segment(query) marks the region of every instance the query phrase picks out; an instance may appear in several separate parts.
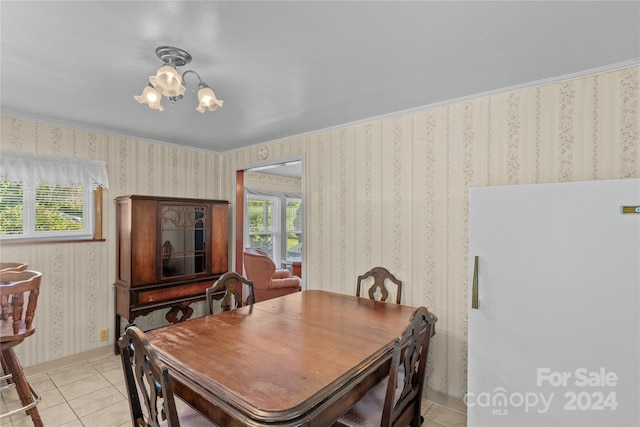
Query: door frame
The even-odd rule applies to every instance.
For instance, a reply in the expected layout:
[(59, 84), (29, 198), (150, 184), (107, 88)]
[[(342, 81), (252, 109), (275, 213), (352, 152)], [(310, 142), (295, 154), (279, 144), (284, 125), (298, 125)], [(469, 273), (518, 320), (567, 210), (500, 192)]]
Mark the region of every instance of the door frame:
[(244, 201), (244, 196), (245, 190), (244, 179), (246, 171), (255, 168), (265, 166), (281, 164), (294, 161), (300, 161), (302, 170), (301, 177), (301, 193), (303, 212), (303, 220), (302, 229), (304, 238), (302, 244), (303, 250), (302, 275), (301, 280), (303, 288), (306, 281), (306, 275), (307, 233), (307, 210), (306, 167), (305, 154), (299, 154), (271, 160), (249, 164), (234, 168), (233, 177), (233, 188), (235, 188), (235, 202), (233, 206), (232, 225), (232, 230), (233, 240), (235, 246), (232, 252), (233, 262), (233, 267), (238, 274), (243, 274), (244, 221), (246, 214), (246, 207)]

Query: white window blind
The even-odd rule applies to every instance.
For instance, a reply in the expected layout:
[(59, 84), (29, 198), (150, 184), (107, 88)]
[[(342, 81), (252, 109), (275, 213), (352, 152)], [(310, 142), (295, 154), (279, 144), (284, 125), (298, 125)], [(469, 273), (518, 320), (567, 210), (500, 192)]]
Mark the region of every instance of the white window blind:
[(99, 161), (3, 151), (0, 155), (0, 239), (5, 240), (32, 239), (76, 239), (91, 238), (93, 231), (93, 191), (98, 187), (107, 187), (108, 183), (105, 162)]

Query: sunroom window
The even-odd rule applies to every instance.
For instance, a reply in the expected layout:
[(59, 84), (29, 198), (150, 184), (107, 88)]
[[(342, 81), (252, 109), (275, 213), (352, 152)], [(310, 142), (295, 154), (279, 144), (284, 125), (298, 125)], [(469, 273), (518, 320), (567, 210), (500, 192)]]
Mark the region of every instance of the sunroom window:
[(259, 248), (267, 252), (277, 266), (283, 261), (302, 261), (302, 199), (297, 195), (281, 194), (273, 194), (247, 189), (246, 203), (247, 213), (246, 233), (248, 240), (245, 246)]

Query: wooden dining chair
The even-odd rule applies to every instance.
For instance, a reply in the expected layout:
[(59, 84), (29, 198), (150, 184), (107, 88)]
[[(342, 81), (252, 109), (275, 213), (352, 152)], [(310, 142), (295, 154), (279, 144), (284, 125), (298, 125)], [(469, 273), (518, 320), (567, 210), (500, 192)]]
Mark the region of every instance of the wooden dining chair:
[(360, 297), (365, 295), (374, 300), (389, 302), (394, 302), (399, 305), (401, 301), (402, 282), (398, 279), (384, 267), (375, 267), (362, 275), (358, 276), (357, 285), (356, 296)]
[[(21, 262), (0, 262), (0, 272), (11, 271), (23, 271), (28, 268), (28, 264)], [(9, 295), (2, 295), (0, 298), (0, 310), (2, 314), (2, 319), (7, 319), (8, 314), (9, 302)], [(3, 371), (7, 372), (7, 368), (5, 365), (4, 359), (2, 359), (2, 365)], [(4, 283), (0, 281), (0, 285)]]
[[(155, 351), (146, 338), (142, 330), (134, 325), (129, 325), (123, 335), (118, 341), (133, 425), (135, 427), (217, 427), (214, 423), (193, 409), (189, 407), (179, 413), (177, 412), (168, 369), (158, 357)], [(144, 402), (145, 407), (144, 412), (140, 402)]]
[(424, 307), (419, 307), (412, 315), (401, 336), (395, 340), (390, 370), (388, 379), (382, 381), (371, 390), (340, 418), (333, 426), (366, 427), (379, 427), (404, 426), (418, 427), (422, 423), (421, 410), (421, 404), (426, 371), (426, 365), (430, 341), (436, 317)]
[(28, 268), (28, 264), (27, 263), (17, 262), (0, 262), (0, 272), (9, 271), (23, 271), (27, 269)]
[(221, 306), (223, 311), (227, 311), (233, 308), (234, 309), (242, 306), (242, 288), (245, 284), (248, 289), (248, 295), (245, 300), (247, 304), (254, 304), (254, 289), (253, 282), (234, 272), (227, 272), (222, 275), (211, 287), (206, 289), (205, 297), (208, 314), (213, 314), (213, 299), (221, 300)]
[(30, 416), (35, 427), (44, 426), (36, 406), (40, 402), (40, 397), (33, 387), (29, 384), (25, 377), (22, 366), (14, 351), (14, 347), (21, 343), (28, 337), (35, 333), (33, 322), (38, 300), (42, 274), (36, 271), (26, 270), (19, 271), (13, 270), (0, 271), (0, 297), (7, 302), (7, 306), (3, 307), (0, 319), (0, 348), (4, 375), (0, 378), (8, 383), (2, 389), (15, 387), (21, 402), (21, 407), (0, 414), (0, 419), (24, 411)]

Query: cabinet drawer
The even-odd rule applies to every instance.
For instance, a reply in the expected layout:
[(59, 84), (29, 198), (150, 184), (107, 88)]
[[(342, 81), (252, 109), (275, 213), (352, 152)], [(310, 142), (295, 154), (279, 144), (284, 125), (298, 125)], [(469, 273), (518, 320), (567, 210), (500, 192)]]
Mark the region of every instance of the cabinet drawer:
[(169, 287), (137, 292), (137, 305), (140, 306), (150, 304), (154, 304), (166, 301), (176, 300), (196, 296), (201, 296), (204, 298), (206, 289), (214, 283), (215, 279), (214, 280), (202, 282), (179, 285), (173, 285)]

